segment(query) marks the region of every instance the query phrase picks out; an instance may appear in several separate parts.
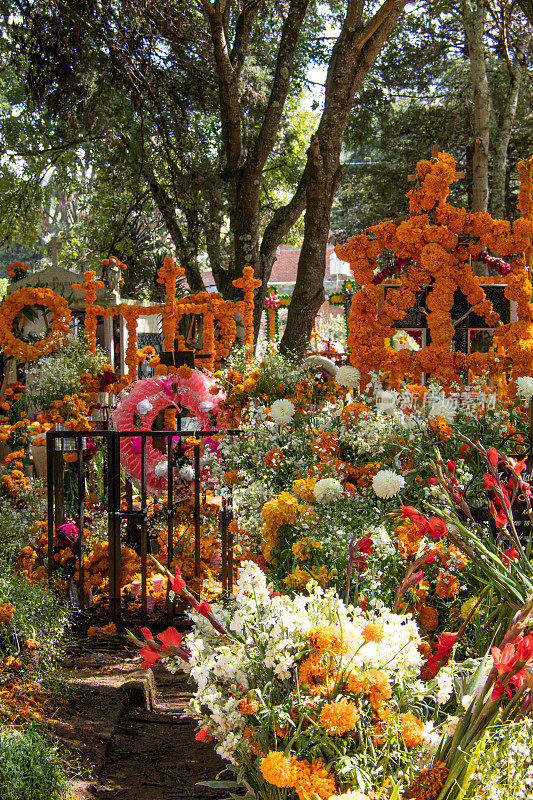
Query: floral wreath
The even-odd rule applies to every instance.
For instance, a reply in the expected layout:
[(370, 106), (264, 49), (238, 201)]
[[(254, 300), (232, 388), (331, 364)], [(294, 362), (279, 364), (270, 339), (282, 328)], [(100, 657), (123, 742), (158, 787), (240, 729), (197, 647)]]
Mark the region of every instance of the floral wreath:
[[(389, 372), (392, 383), (397, 383), (407, 374), (418, 376), (425, 371), (448, 383), (469, 369), (478, 374), (487, 369), (493, 377), (499, 377), (503, 370), (513, 370), (513, 377), (530, 373), (533, 366), (533, 306), (531, 302), (532, 288), (522, 254), (530, 246), (533, 233), (533, 222), (523, 217), (513, 221), (495, 220), (487, 213), (469, 213), (446, 203), (450, 184), (455, 181), (455, 161), (448, 153), (439, 153), (437, 159), (417, 163), (419, 184), (409, 192), (410, 215), (407, 219), (386, 221), (336, 247), (335, 253), (349, 263), (360, 289), (354, 295), (350, 308), (348, 346), (351, 352), (351, 363), (361, 371), (363, 386), (371, 370), (384, 370)], [(450, 352), (454, 329), (451, 312), (456, 287), (460, 289), (476, 314), (484, 318), (488, 326), (495, 328), (493, 344), (488, 353)], [(386, 342), (397, 332), (395, 325), (416, 303), (416, 292), (423, 287), (431, 287), (427, 299), (427, 321), (432, 343), (416, 352), (392, 349)], [(505, 298), (517, 302), (518, 321), (503, 325), (479, 284), (490, 281), (473, 275), (471, 260), (482, 260), (501, 274), (497, 282), (505, 285)], [(396, 255), (394, 266), (380, 270), (377, 259), (385, 249)], [(484, 247), (503, 255), (511, 255), (510, 264), (486, 256)], [(382, 284), (397, 287), (386, 295)], [(396, 280), (384, 282), (394, 274)]]
[[(221, 405), (226, 395), (209, 374), (199, 370), (181, 367), (175, 374), (144, 379), (129, 385), (122, 393), (119, 403), (112, 414), (112, 425), (115, 430), (137, 430), (150, 431), (158, 414), (169, 408), (188, 411), (199, 420), (202, 429), (219, 429), (224, 426)], [(168, 469), (166, 456), (155, 447), (151, 438), (147, 436), (146, 451), (147, 490), (157, 496), (166, 488)], [(121, 440), (121, 462), (128, 476), (136, 480), (141, 480), (141, 437), (128, 437)], [(180, 465), (176, 478), (180, 478), (187, 489), (194, 478), (191, 467), (185, 463)], [(217, 452), (218, 444), (213, 440), (208, 440), (211, 452)], [(172, 447), (178, 446), (180, 437), (176, 437)]]
[[(0, 348), (8, 355), (18, 360), (26, 362), (35, 361), (40, 357), (51, 353), (63, 345), (69, 332), (69, 324), (71, 320), (71, 312), (67, 301), (51, 289), (44, 287), (24, 287), (7, 296), (0, 307)], [(35, 305), (44, 306), (53, 312), (53, 318), (51, 330), (43, 339), (34, 343), (25, 342), (14, 335), (13, 328), (14, 320), (24, 307)]]

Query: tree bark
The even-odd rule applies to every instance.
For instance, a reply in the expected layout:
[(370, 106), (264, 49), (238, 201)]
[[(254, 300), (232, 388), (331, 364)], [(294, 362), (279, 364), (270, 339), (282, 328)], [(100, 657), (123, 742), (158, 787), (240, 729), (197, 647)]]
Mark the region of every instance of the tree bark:
[(530, 44), (532, 36), (531, 28), (528, 26), (521, 37), (512, 63), (508, 62), (509, 84), (500, 118), (497, 141), (494, 150), (494, 158), (491, 187), (491, 206), (492, 216), (502, 218), (506, 216), (507, 157), (509, 144), (516, 113), (523, 76), (526, 68), (525, 54)]
[(486, 69), (484, 45), (485, 11), (484, 0), (463, 0), (463, 9), (462, 18), (466, 39), (470, 69), (470, 79), (473, 96), (473, 119), (474, 144), (472, 170), (473, 174), (472, 201), (472, 212), (487, 211), (489, 198), (489, 159), (491, 102)]
[(151, 193), (179, 255), (180, 264), (185, 270), (185, 277), (192, 293), (197, 293), (206, 290), (202, 279), (197, 260), (197, 247), (198, 235), (194, 230), (189, 231), (186, 239), (178, 222), (175, 206), (164, 187), (159, 182), (150, 166), (145, 164), (144, 171)]
[(366, 75), (402, 13), (407, 0), (386, 0), (366, 24), (362, 22), (364, 4), (358, 0), (349, 0), (342, 29), (333, 49), (326, 81), (324, 108), (317, 132), (313, 137), (308, 151), (306, 208), (304, 238), (298, 266), (297, 279), (288, 314), (287, 324), (281, 343), (281, 350), (301, 358), (306, 351), (317, 312), (324, 299), (323, 284), (326, 266), (326, 258), (331, 212), (334, 196), (343, 174), (340, 159), (343, 137), (356, 92), (361, 86)]

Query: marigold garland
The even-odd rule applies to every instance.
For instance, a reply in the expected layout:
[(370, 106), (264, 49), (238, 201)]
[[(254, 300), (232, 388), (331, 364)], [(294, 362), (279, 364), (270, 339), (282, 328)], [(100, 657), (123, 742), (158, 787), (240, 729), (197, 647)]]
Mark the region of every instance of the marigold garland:
[[(408, 193), (411, 216), (406, 220), (385, 222), (371, 227), (368, 233), (356, 235), (334, 249), (338, 256), (349, 263), (360, 288), (354, 295), (350, 309), (348, 345), (351, 353), (351, 363), (361, 371), (363, 386), (372, 370), (387, 371), (394, 386), (408, 374), (419, 380), (424, 372), (449, 383), (469, 368), (475, 375), (486, 370), (496, 379), (502, 371), (512, 371), (514, 377), (530, 373), (533, 366), (533, 306), (531, 302), (532, 288), (522, 255), (531, 245), (533, 230), (531, 215), (531, 168), (520, 167), (521, 190), (519, 203), (525, 216), (511, 223), (505, 220), (495, 220), (485, 213), (469, 213), (446, 203), (450, 184), (455, 180), (455, 162), (449, 154), (439, 153), (438, 159), (418, 162), (417, 169), (420, 183)], [(497, 282), (505, 286), (505, 298), (517, 303), (518, 322), (503, 325), (479, 282), (483, 280), (473, 275), (471, 261), (482, 254), (484, 247), (505, 256), (511, 254), (509, 275), (497, 278)], [(488, 353), (451, 352), (454, 325), (450, 316), (456, 287), (460, 289), (476, 314), (484, 318), (488, 326), (495, 329), (493, 344)], [(427, 300), (427, 321), (432, 343), (417, 351), (391, 349), (388, 343), (397, 330), (395, 326), (415, 304), (417, 291), (424, 287), (430, 288)], [(400, 261), (401, 273), (394, 282), (375, 284), (379, 255), (386, 249), (392, 251)]]
[[(0, 347), (7, 355), (24, 362), (34, 361), (53, 352), (63, 345), (69, 332), (69, 324), (71, 320), (71, 312), (67, 301), (51, 289), (44, 287), (23, 287), (8, 295), (0, 306)], [(17, 315), (27, 306), (43, 306), (52, 311), (53, 315), (51, 330), (43, 339), (34, 343), (25, 342), (14, 335), (13, 324)]]

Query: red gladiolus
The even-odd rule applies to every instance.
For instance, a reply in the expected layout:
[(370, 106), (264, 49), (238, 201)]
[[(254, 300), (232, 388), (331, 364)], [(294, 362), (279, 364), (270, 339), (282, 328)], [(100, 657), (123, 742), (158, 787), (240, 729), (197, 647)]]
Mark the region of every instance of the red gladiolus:
[(170, 578), (170, 582), (173, 590), (176, 594), (180, 594), (182, 589), (186, 588), (186, 584), (181, 575), (180, 569), (177, 565), (175, 568), (175, 573), (174, 578)]
[(145, 627), (144, 627), (140, 629), (146, 641), (154, 641), (154, 637), (149, 628)]
[(361, 574), (363, 573), (366, 567), (366, 559), (364, 555), (353, 560), (353, 567)]
[(438, 662), (446, 659), (448, 659), (457, 638), (457, 633), (445, 632), (441, 634), (437, 644), (436, 658)]
[(209, 615), (213, 616), (213, 612), (211, 606), (205, 601), (201, 602), (203, 603), (193, 605), (194, 609), (199, 613), (205, 617), (208, 617)]
[(456, 462), (452, 460), (448, 460), (447, 465), (449, 474), (453, 476), (455, 472), (456, 466)]
[(495, 523), (498, 528), (503, 528), (508, 524), (508, 520), (507, 516), (503, 510), (497, 513), (494, 505), (491, 501), (490, 506), (490, 511), (494, 519)]
[(493, 468), (497, 468), (499, 460), (498, 452), (497, 452), (496, 448), (492, 447), (488, 450), (487, 455), (488, 459), (490, 463)]
[(438, 539), (442, 538), (447, 532), (446, 523), (446, 519), (445, 517), (441, 519), (435, 516), (430, 516), (426, 521), (426, 528), (425, 533), (431, 537), (431, 538)]
[(515, 561), (519, 559), (519, 554), (513, 545), (513, 547), (506, 549), (502, 551), (498, 554), (501, 561), (504, 566), (508, 566), (511, 561)]
[(206, 742), (207, 732), (206, 730), (202, 728), (195, 735), (195, 739), (200, 742)]
[(484, 483), (484, 490), (490, 490), (496, 488), (499, 486), (498, 480), (493, 476), (486, 472), (483, 477)]
[(278, 591), (272, 591), (274, 592), (270, 593), (270, 599), (272, 599), (276, 597), (281, 597), (282, 595), (283, 594)]
[(373, 550), (373, 543), (371, 537), (368, 535), (366, 535), (357, 542), (356, 547), (362, 553), (372, 554)]
[(141, 667), (144, 669), (149, 669), (155, 663), (162, 658), (166, 656), (161, 652), (149, 646), (144, 647), (139, 649), (139, 653), (143, 660)]
[(179, 647), (181, 643), (182, 634), (178, 632), (175, 628), (169, 626), (164, 632), (157, 635), (157, 638), (162, 642), (164, 649), (169, 650), (170, 647)]
[(523, 472), (526, 467), (526, 458), (521, 460), (517, 460), (511, 457), (507, 457), (507, 464), (511, 469), (514, 474), (519, 475)]

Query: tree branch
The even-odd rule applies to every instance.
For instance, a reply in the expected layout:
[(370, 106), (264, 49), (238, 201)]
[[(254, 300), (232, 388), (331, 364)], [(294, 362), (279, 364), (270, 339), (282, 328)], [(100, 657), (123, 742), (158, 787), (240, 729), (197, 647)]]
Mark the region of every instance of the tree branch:
[(218, 79), (222, 133), (223, 142), (228, 171), (233, 172), (238, 168), (242, 160), (243, 152), (241, 121), (241, 109), (239, 99), (238, 74), (233, 68), (229, 54), (227, 41), (224, 29), (224, 9), (220, 10), (212, 6), (209, 0), (201, 0), (209, 21), (216, 73)]
[(297, 187), (289, 203), (277, 209), (265, 230), (262, 239), (260, 250), (262, 256), (267, 259), (274, 253), (292, 227), (298, 220), (305, 209), (306, 201), (306, 192), (308, 171), (307, 168), (303, 172)]
[(255, 175), (261, 171), (272, 150), (281, 119), (290, 84), (295, 52), (302, 24), (309, 4), (309, 0), (291, 0), (287, 15), (283, 25), (278, 52), (274, 77), (268, 102), (261, 127), (254, 145), (248, 156), (244, 171), (251, 170)]

